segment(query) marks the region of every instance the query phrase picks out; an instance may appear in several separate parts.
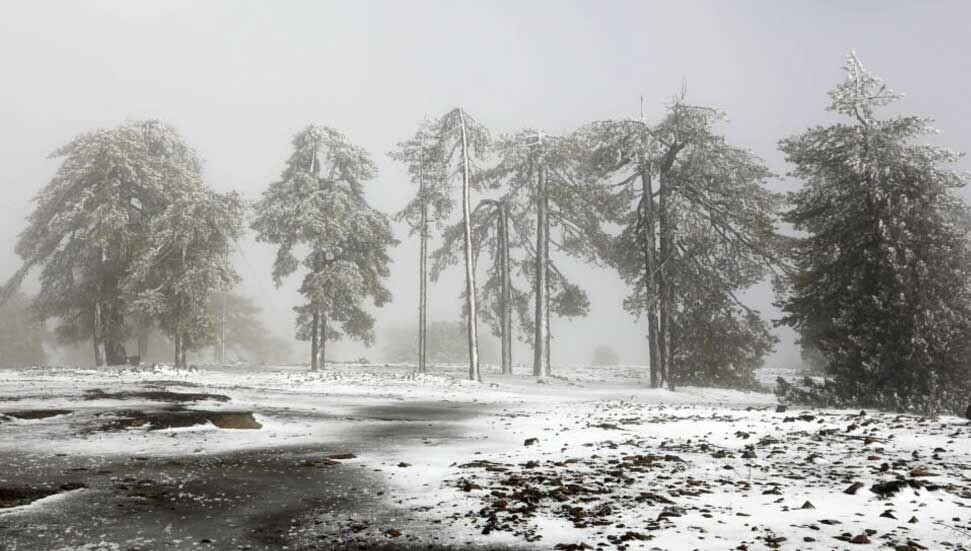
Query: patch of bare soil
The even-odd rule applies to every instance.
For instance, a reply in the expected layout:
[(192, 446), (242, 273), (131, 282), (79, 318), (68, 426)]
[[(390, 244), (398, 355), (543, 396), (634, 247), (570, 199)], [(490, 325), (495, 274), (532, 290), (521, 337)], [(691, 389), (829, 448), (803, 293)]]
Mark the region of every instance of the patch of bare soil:
[(179, 403), (203, 401), (210, 400), (220, 402), (226, 402), (231, 401), (229, 397), (225, 395), (204, 393), (188, 393), (159, 390), (133, 391), (128, 391), (109, 393), (105, 392), (100, 389), (92, 389), (85, 391), (84, 400), (101, 400), (105, 399), (124, 400), (140, 399), (144, 400)]
[(26, 486), (16, 487), (0, 487), (0, 509), (17, 507), (25, 505), (46, 497), (60, 493), (86, 487), (84, 484), (76, 483), (66, 483), (57, 488), (43, 487), (30, 487)]
[(128, 410), (111, 411), (106, 414), (112, 416), (111, 420), (101, 425), (101, 430), (123, 430), (131, 428), (139, 428), (147, 426), (149, 430), (153, 430), (190, 427), (209, 423), (221, 429), (262, 429), (262, 424), (255, 420), (252, 412), (240, 411), (217, 411), (189, 410), (176, 407), (171, 409), (158, 411)]
[(73, 410), (57, 409), (39, 409), (35, 410), (25, 410), (9, 411), (0, 413), (0, 417), (5, 416), (25, 420), (35, 420), (48, 418), (61, 415), (65, 415), (73, 413)]

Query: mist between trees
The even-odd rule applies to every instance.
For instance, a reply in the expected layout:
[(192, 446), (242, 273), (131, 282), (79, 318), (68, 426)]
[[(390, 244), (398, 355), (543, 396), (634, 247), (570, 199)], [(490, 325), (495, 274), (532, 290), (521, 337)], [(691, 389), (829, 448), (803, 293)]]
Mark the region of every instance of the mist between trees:
[[(481, 363), (497, 363), (505, 376), (522, 364), (537, 378), (555, 375), (549, 320), (585, 316), (591, 306), (582, 282), (571, 281), (559, 267), (567, 257), (616, 271), (630, 290), (621, 308), (648, 323), (643, 356), (651, 386), (706, 385), (757, 388), (755, 374), (778, 340), (770, 332), (773, 323), (792, 326), (821, 377), (799, 383), (778, 382), (782, 399), (826, 405), (859, 405), (929, 412), (958, 411), (971, 391), (971, 302), (968, 210), (955, 193), (969, 178), (948, 168), (959, 156), (945, 149), (916, 143), (934, 130), (919, 116), (881, 116), (880, 109), (901, 98), (851, 54), (827, 107), (843, 121), (783, 139), (779, 146), (804, 187), (786, 197), (767, 189), (773, 176), (758, 156), (724, 137), (725, 115), (716, 108), (692, 104), (683, 91), (668, 104), (661, 120), (623, 119), (592, 121), (563, 136), (529, 128), (498, 135), (461, 106), (417, 124), (415, 133), (388, 155), (406, 166), (416, 194), (401, 211), (390, 215), (372, 208), (364, 195), (378, 173), (371, 155), (334, 128), (312, 124), (294, 134), (290, 157), (258, 201), (248, 205), (237, 193), (216, 193), (205, 183), (198, 155), (173, 128), (160, 121), (138, 121), (79, 135), (52, 154), (62, 165), (39, 194), (15, 249), (24, 262), (2, 289), (1, 363), (42, 362), (45, 342), (85, 346), (98, 366), (162, 357), (184, 367), (189, 360), (280, 362), (290, 357), (285, 339), (269, 336), (252, 301), (231, 292), (240, 279), (229, 258), (247, 227), (277, 251), (270, 275), (277, 285), (299, 276), (301, 303), (294, 305), (297, 339), (309, 342), (310, 369), (325, 369), (328, 343), (347, 338), (373, 344), (377, 309), (391, 300), (389, 249), (398, 244), (390, 219), (405, 221), (420, 244), (416, 268), (420, 287), (415, 319), (394, 330), (384, 354), (390, 359), (413, 362), (422, 373), (433, 363), (467, 362), (471, 380), (482, 380)], [(460, 267), (465, 283), (455, 321), (427, 321), (427, 293), (439, 276), (450, 267)], [(767, 279), (773, 282), (784, 317), (774, 323), (740, 299), (746, 289)], [(36, 267), (40, 292), (29, 298), (17, 289)], [(607, 346), (585, 362), (617, 363)], [(513, 358), (513, 338), (532, 351), (527, 358)], [(801, 237), (781, 234), (779, 223), (789, 224)], [(499, 344), (484, 345), (486, 330)]]

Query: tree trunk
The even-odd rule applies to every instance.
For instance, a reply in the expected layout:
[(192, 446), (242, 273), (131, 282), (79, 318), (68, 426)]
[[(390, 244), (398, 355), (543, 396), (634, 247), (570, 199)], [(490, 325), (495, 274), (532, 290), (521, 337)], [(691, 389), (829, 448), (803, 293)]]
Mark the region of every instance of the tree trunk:
[(426, 357), (427, 325), (427, 243), (428, 239), (427, 216), (428, 208), (425, 193), (424, 168), (424, 145), (422, 140), (419, 147), (419, 193), (421, 197), (420, 232), (420, 280), (419, 301), (418, 358), (417, 373), (427, 373)]
[(507, 204), (501, 200), (498, 204), (498, 222), (497, 235), (499, 239), (499, 252), (501, 283), (500, 307), (501, 311), (501, 369), (503, 374), (512, 375), (512, 333), (510, 265), (508, 221)]
[[(548, 361), (547, 317), (548, 315), (547, 286), (548, 268), (548, 243), (547, 234), (548, 230), (547, 195), (546, 180), (542, 160), (537, 167), (537, 232), (535, 272), (535, 321), (533, 375), (540, 377), (549, 376)], [(537, 147), (543, 147), (541, 141)]]
[(461, 129), (463, 164), (463, 207), (464, 247), (466, 278), (467, 333), (469, 352), (469, 379), (477, 381), (481, 381), (478, 354), (476, 291), (472, 247), (470, 170), (468, 152), (468, 145), (464, 111), (460, 109), (459, 113)]
[[(99, 304), (99, 314), (101, 331), (100, 338), (103, 344), (104, 360), (105, 365), (121, 365), (127, 363), (126, 351), (120, 338), (124, 322), (124, 317), (117, 305), (103, 303)], [(112, 284), (111, 288), (115, 288)]]
[(545, 268), (545, 278), (546, 282), (545, 289), (545, 312), (546, 356), (545, 360), (546, 364), (546, 376), (551, 375), (552, 342), (551, 321), (551, 310), (550, 306), (551, 300), (550, 266), (549, 247), (550, 242), (549, 211), (548, 197), (543, 200), (546, 206), (545, 212), (546, 226), (545, 234), (546, 240), (544, 248), (544, 256), (546, 257)]
[(327, 328), (327, 314), (326, 310), (321, 310), (320, 333), (320, 338), (319, 361), (318, 361), (320, 369), (324, 369), (326, 361), (326, 350)]
[(312, 316), (311, 339), (311, 371), (318, 371), (319, 367), (319, 337), (320, 333), (319, 324), (320, 318), (319, 313), (315, 308)]
[(94, 302), (93, 323), (92, 330), (95, 361), (96, 366), (101, 367), (106, 364), (106, 354), (104, 334), (104, 326), (102, 304), (97, 298)]
[(184, 335), (181, 340), (180, 351), (180, 367), (185, 368), (187, 367), (187, 351), (188, 345), (187, 340)]
[(174, 337), (174, 357), (173, 359), (174, 367), (181, 367), (181, 358), (182, 338), (180, 334), (176, 334)]
[(217, 358), (217, 363), (221, 365), (225, 363), (226, 343), (226, 326), (228, 303), (228, 292), (222, 292), (222, 302), (220, 310), (220, 332), (218, 341)]
[(144, 326), (140, 328), (137, 340), (138, 353), (139, 357), (139, 362), (146, 362), (149, 354), (149, 342), (150, 332), (149, 328)]
[(641, 172), (642, 192), (640, 211), (640, 221), (641, 225), (643, 254), (645, 263), (645, 284), (647, 296), (648, 339), (650, 370), (650, 383), (652, 388), (657, 388), (659, 384), (658, 322), (657, 265), (655, 254), (656, 241), (654, 223), (654, 210), (652, 181), (648, 170)]
[(672, 326), (671, 310), (673, 297), (672, 290), (673, 275), (671, 271), (673, 264), (669, 261), (672, 254), (672, 220), (669, 213), (670, 203), (669, 198), (670, 190), (669, 179), (667, 175), (670, 165), (666, 165), (660, 176), (659, 185), (659, 210), (658, 217), (660, 236), (660, 242), (659, 247), (661, 259), (661, 265), (658, 275), (658, 280), (660, 304), (660, 329), (659, 348), (661, 383), (662, 387), (666, 382), (673, 391), (672, 372), (672, 364), (669, 345)]

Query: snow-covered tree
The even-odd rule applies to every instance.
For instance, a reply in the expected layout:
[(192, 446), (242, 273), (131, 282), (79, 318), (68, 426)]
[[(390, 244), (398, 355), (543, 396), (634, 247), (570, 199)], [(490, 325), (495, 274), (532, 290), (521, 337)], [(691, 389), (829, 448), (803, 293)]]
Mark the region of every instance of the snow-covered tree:
[(458, 179), (461, 183), (463, 261), (466, 279), (464, 314), (466, 318), (467, 340), (469, 355), (469, 376), (471, 380), (481, 380), (479, 369), (477, 324), (478, 312), (474, 262), (472, 189), (476, 186), (475, 175), (481, 168), (475, 163), (487, 155), (490, 147), (491, 137), (487, 129), (461, 108), (455, 108), (434, 121), (429, 130), (434, 139), (431, 149), (441, 152), (440, 160), (448, 182)]
[(5, 287), (5, 294), (16, 287), (32, 267), (41, 266), (40, 291), (32, 302), (32, 309), (40, 319), (58, 318), (56, 333), (61, 339), (72, 341), (93, 340), (96, 365), (125, 363), (124, 343), (130, 332), (123, 289), (129, 268), (148, 242), (152, 217), (163, 211), (172, 200), (197, 184), (200, 165), (195, 153), (173, 129), (157, 121), (144, 121), (82, 134), (56, 151), (51, 157), (64, 159), (54, 178), (35, 198), (35, 208), (28, 218), (28, 226), (19, 236), (15, 251), (24, 259), (24, 265)]
[[(484, 284), (478, 285), (477, 300), (480, 315), (490, 326), (494, 335), (500, 338), (501, 346), (500, 362), (502, 373), (512, 374), (512, 314), (517, 305), (522, 318), (527, 317), (528, 295), (516, 289), (512, 281), (512, 267), (509, 207), (505, 199), (481, 199), (471, 215), (473, 259), (476, 272), (482, 255), (487, 255), (492, 259), (488, 266)], [(458, 263), (461, 256), (464, 226), (461, 221), (444, 230), (442, 244), (432, 255), (432, 276), (435, 281), (446, 267)]]
[[(648, 317), (648, 342), (652, 385), (675, 384), (683, 367), (688, 381), (689, 364), (703, 360), (730, 372), (745, 369), (750, 371), (759, 364), (746, 351), (758, 351), (759, 362), (774, 341), (763, 321), (738, 299), (738, 293), (776, 272), (780, 241), (773, 226), (780, 198), (763, 187), (769, 172), (754, 154), (732, 145), (714, 129), (724, 115), (713, 109), (689, 105), (681, 99), (674, 102), (662, 122), (653, 125), (641, 120), (601, 121), (579, 130), (577, 139), (586, 144), (588, 178), (610, 181), (605, 186), (613, 196), (605, 213), (619, 213), (614, 221), (622, 225), (622, 232), (603, 252), (633, 290), (623, 305), (631, 314)], [(684, 336), (715, 338), (707, 331), (721, 331), (750, 338), (724, 339), (710, 355), (699, 361), (703, 348), (695, 348)]]
[(229, 260), (231, 250), (241, 234), (245, 207), (237, 193), (219, 194), (199, 184), (182, 192), (158, 215), (151, 220), (146, 245), (133, 261), (123, 289), (128, 293), (131, 310), (144, 318), (155, 320), (159, 328), (173, 339), (175, 365), (185, 367), (187, 352), (213, 344), (217, 338), (217, 318), (207, 305), (213, 293), (231, 288), (240, 280)]
[(575, 317), (587, 314), (589, 303), (586, 294), (579, 286), (571, 282), (560, 268), (557, 259), (565, 255), (591, 262), (598, 262), (596, 242), (607, 239), (599, 227), (602, 218), (597, 199), (600, 191), (581, 179), (577, 169), (585, 155), (573, 137), (562, 138), (546, 135), (538, 130), (526, 129), (511, 135), (503, 135), (494, 146), (498, 162), (481, 176), (490, 188), (501, 191), (510, 222), (509, 241), (521, 252), (512, 262), (528, 281), (529, 293), (510, 293), (510, 300), (532, 300), (532, 315), (524, 315), (530, 309), (522, 304), (516, 305), (522, 327), (529, 330), (525, 340), (533, 345), (533, 373), (539, 377), (550, 373), (550, 318), (552, 314), (565, 317)]
[[(273, 338), (270, 330), (264, 323), (261, 317), (261, 309), (250, 297), (230, 291), (212, 293), (207, 308), (216, 320), (217, 340), (213, 343), (216, 363), (223, 363), (229, 359), (231, 352), (235, 357), (256, 361), (264, 358), (268, 352), (278, 345), (279, 338)], [(287, 347), (285, 339), (281, 348), (285, 351)]]
[[(376, 176), (376, 168), (367, 152), (351, 143), (338, 131), (322, 126), (308, 126), (292, 139), (294, 149), (279, 180), (271, 184), (255, 207), (256, 213), (252, 226), (259, 240), (278, 246), (273, 272), (274, 281), (279, 286), (283, 279), (303, 266), (306, 272), (299, 290), (307, 302), (294, 308), (297, 313), (298, 339), (311, 341), (311, 368), (315, 370), (323, 365), (326, 340), (347, 336), (372, 344), (374, 319), (365, 308), (367, 300), (380, 307), (392, 298), (382, 282), (389, 274), (388, 248), (397, 244), (393, 236), (388, 218), (370, 206), (364, 196), (364, 183)], [(297, 258), (298, 248), (307, 251), (302, 260)]]
[(792, 207), (784, 218), (807, 236), (794, 247), (794, 263), (798, 270), (789, 280), (792, 289), (783, 298), (784, 322), (796, 328), (825, 356), (830, 382), (813, 390), (820, 401), (933, 412), (954, 411), (966, 406), (971, 387), (969, 344), (971, 337), (971, 260), (966, 208), (955, 193), (969, 178), (947, 167), (960, 157), (945, 148), (913, 142), (935, 132), (927, 119), (913, 116), (877, 117), (877, 110), (901, 99), (851, 53), (844, 67), (846, 78), (831, 92), (829, 110), (845, 118), (841, 123), (816, 127), (782, 141), (780, 147), (805, 187), (790, 196)]
[(395, 219), (405, 221), (411, 229), (412, 234), (418, 233), (420, 239), (419, 256), (419, 298), (418, 353), (417, 372), (422, 373), (427, 372), (427, 299), (428, 277), (428, 241), (430, 237), (430, 227), (437, 226), (440, 230), (444, 220), (450, 216), (454, 206), (454, 201), (449, 191), (447, 167), (445, 163), (445, 156), (441, 148), (445, 143), (435, 138), (431, 124), (426, 122), (421, 126), (412, 139), (399, 143), (396, 151), (389, 154), (391, 158), (406, 165), (412, 182), (418, 189), (417, 193), (397, 215)]

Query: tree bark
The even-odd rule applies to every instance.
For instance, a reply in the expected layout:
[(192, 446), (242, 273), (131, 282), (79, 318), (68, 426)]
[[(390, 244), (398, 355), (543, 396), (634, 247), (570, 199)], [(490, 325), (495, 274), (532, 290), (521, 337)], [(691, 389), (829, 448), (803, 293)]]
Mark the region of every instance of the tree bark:
[[(548, 241), (547, 234), (548, 230), (547, 191), (545, 173), (541, 159), (537, 167), (537, 231), (535, 275), (535, 320), (533, 376), (544, 377), (549, 375), (547, 326), (548, 306), (547, 298), (548, 254)], [(537, 147), (543, 147), (541, 141)]]
[(464, 248), (466, 275), (467, 333), (469, 352), (469, 379), (477, 381), (481, 381), (478, 354), (476, 291), (472, 245), (471, 214), (471, 189), (467, 134), (464, 111), (460, 109), (459, 113), (461, 129), (463, 164), (463, 206)]
[(315, 308), (312, 315), (311, 340), (311, 371), (318, 371), (319, 367), (319, 336), (320, 332), (319, 325), (320, 318), (319, 313)]
[(222, 301), (220, 311), (220, 330), (218, 346), (218, 355), (217, 362), (221, 365), (225, 363), (226, 343), (226, 326), (228, 303), (228, 292), (222, 292)]
[(324, 308), (321, 312), (320, 333), (320, 346), (319, 353), (320, 357), (318, 362), (320, 369), (324, 369), (326, 361), (326, 350), (327, 328), (327, 321), (328, 319), (326, 310)]
[(645, 284), (647, 296), (647, 306), (650, 373), (650, 384), (652, 388), (657, 388), (660, 382), (659, 371), (660, 364), (658, 346), (658, 306), (657, 265), (655, 254), (656, 244), (653, 195), (653, 188), (649, 168), (641, 172), (642, 192), (640, 211), (640, 216), (643, 254), (645, 263)]
[(102, 308), (102, 304), (99, 299), (95, 299), (94, 303), (93, 322), (92, 330), (95, 362), (96, 366), (101, 367), (106, 364), (106, 352), (104, 334), (104, 325)]
[(512, 331), (510, 265), (508, 221), (507, 203), (501, 200), (498, 204), (498, 222), (497, 235), (499, 239), (499, 251), (501, 282), (501, 296), (500, 300), (501, 318), (501, 369), (503, 374), (512, 375), (512, 346), (511, 337)]
[(420, 230), (420, 264), (419, 317), (418, 358), (417, 373), (427, 373), (426, 357), (427, 337), (427, 283), (428, 279), (427, 268), (427, 258), (428, 226), (427, 215), (428, 211), (427, 198), (425, 194), (424, 167), (424, 145), (422, 140), (419, 146), (419, 192), (421, 197)]
[(174, 347), (173, 360), (174, 367), (181, 367), (181, 360), (182, 356), (181, 352), (182, 346), (182, 339), (181, 334), (176, 334), (173, 339), (174, 343)]
[(660, 384), (662, 387), (669, 379), (669, 369), (668, 346), (670, 326), (670, 284), (667, 271), (670, 266), (669, 222), (667, 214), (667, 187), (662, 177), (659, 186), (659, 210), (658, 217), (660, 238), (659, 249), (661, 261), (661, 266), (658, 273), (659, 305), (659, 339), (658, 343)]
[(140, 362), (146, 362), (149, 354), (149, 340), (150, 332), (147, 327), (141, 327), (139, 331), (137, 342), (139, 359)]

